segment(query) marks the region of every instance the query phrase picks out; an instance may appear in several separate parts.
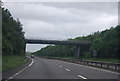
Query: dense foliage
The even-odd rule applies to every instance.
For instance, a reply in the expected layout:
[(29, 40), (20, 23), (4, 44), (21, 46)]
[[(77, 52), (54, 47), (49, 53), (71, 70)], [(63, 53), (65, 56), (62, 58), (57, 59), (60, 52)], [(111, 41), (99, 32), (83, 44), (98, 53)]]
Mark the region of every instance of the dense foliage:
[(24, 32), (22, 30), (22, 25), (18, 19), (17, 20), (13, 19), (13, 16), (12, 18), (10, 11), (9, 13), (8, 9), (2, 8), (2, 55), (23, 55), (24, 53), (25, 40), (24, 39)]
[(37, 55), (43, 56), (47, 56), (60, 57), (69, 57), (67, 56), (72, 57), (73, 57), (75, 52), (75, 47), (76, 49), (75, 45), (74, 47), (62, 45), (57, 45), (53, 46), (48, 46), (45, 48), (40, 49), (42, 50), (35, 52), (39, 54)]
[[(115, 26), (117, 27), (112, 27), (109, 29), (107, 29), (103, 31), (99, 32), (100, 31), (93, 33), (95, 34), (91, 34), (87, 36), (79, 37), (74, 38), (76, 39), (70, 39), (73, 40), (88, 40), (92, 42), (92, 44), (90, 48), (89, 47), (89, 51), (85, 51), (87, 50), (85, 48), (81, 50), (83, 50), (81, 57), (85, 57), (90, 58), (88, 57), (93, 57), (93, 50), (97, 50), (97, 58), (118, 58), (118, 50), (119, 50), (118, 46), (120, 43), (119, 41), (120, 39), (119, 35), (120, 31), (120, 26)], [(75, 46), (71, 46), (70, 48), (70, 46), (60, 45), (56, 45), (54, 46), (48, 46), (34, 53), (35, 54), (41, 56), (46, 56), (61, 57), (74, 57), (75, 55), (76, 48)]]

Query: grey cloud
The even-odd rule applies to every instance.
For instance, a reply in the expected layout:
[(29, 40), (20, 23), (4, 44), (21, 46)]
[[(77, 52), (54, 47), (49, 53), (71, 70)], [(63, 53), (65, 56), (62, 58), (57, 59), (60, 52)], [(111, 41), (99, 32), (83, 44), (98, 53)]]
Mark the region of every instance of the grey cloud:
[[(15, 18), (19, 18), (23, 25), (23, 29), (25, 32), (25, 37), (28, 38), (33, 38), (52, 39), (56, 39), (61, 40), (70, 38), (74, 38), (80, 36), (87, 35), (97, 31), (101, 31), (112, 26), (118, 25), (117, 24), (118, 18), (117, 7), (117, 3), (105, 3), (107, 2), (101, 3), (95, 3), (91, 2), (83, 3), (74, 3), (70, 2), (72, 3), (5, 3), (5, 7), (9, 9), (14, 17)], [(32, 45), (27, 45), (27, 51), (35, 51), (41, 48), (42, 47), (44, 47), (44, 45), (36, 45), (38, 46)]]
[[(36, 5), (31, 4), (31, 5), (22, 4), (18, 3), (18, 5), (16, 7), (16, 12), (13, 11), (15, 10), (11, 7), (8, 7), (12, 10), (10, 11), (14, 13), (12, 14), (16, 17), (27, 19), (31, 19), (35, 20), (37, 19), (42, 21), (51, 22), (82, 22), (86, 21), (84, 18), (84, 16), (80, 16), (80, 12), (78, 16), (78, 14), (74, 14), (72, 11), (65, 9), (58, 8), (54, 7), (50, 7), (46, 6), (40, 4), (35, 6)], [(8, 5), (13, 5), (10, 3), (8, 3)], [(83, 15), (82, 13), (81, 15)], [(21, 7), (23, 8), (20, 8)]]
[[(34, 4), (16, 3), (17, 6), (16, 7), (15, 6), (16, 10), (14, 10), (13, 6), (10, 6), (14, 4), (15, 3), (8, 3), (8, 7), (12, 10), (10, 11), (14, 13), (12, 14), (16, 17), (28, 19), (31, 19), (36, 20), (36, 19), (47, 22), (63, 22), (61, 23), (68, 22), (88, 22), (91, 17), (93, 18), (91, 19), (95, 18), (94, 16), (92, 17), (91, 15), (96, 15), (97, 17), (104, 13), (108, 13), (113, 15), (115, 15), (111, 13), (116, 13), (117, 11), (117, 7), (116, 3), (105, 3), (107, 4), (103, 3), (37, 3), (36, 5)], [(85, 17), (87, 18), (84, 18)]]
[(118, 3), (116, 2), (74, 2), (70, 3), (66, 2), (63, 2), (59, 3), (40, 3), (47, 6), (52, 6), (62, 8), (67, 8), (72, 9), (70, 8), (78, 9), (82, 9), (91, 11), (102, 12), (110, 12), (110, 15), (112, 13), (117, 14), (115, 13), (118, 9)]
[(26, 51), (30, 51), (29, 50), (32, 52), (36, 51), (42, 48), (47, 46), (48, 45), (38, 44), (39, 45), (35, 44), (37, 45), (33, 44), (27, 44), (26, 47)]

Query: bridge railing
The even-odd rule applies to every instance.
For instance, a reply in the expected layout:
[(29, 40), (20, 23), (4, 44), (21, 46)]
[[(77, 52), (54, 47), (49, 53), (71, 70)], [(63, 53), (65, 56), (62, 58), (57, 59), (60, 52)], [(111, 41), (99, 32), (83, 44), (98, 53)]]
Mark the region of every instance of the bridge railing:
[(67, 41), (67, 39), (60, 39), (56, 38), (58, 39), (52, 38), (41, 38), (37, 37), (39, 38), (33, 37), (28, 37), (24, 39), (29, 40), (52, 40), (50, 41), (54, 40), (65, 41)]
[(68, 62), (80, 64), (90, 66), (101, 68), (106, 69), (118, 71), (120, 72), (120, 63), (116, 63), (106, 62), (95, 61), (87, 60), (83, 60), (73, 59), (59, 58), (48, 58), (50, 59), (54, 59)]

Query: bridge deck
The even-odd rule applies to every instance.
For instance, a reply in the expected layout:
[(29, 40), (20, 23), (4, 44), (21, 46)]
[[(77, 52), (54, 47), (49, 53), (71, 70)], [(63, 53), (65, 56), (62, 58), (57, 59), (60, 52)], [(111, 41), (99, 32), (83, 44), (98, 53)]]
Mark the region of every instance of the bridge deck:
[(71, 40), (62, 41), (56, 40), (44, 40), (30, 39), (26, 39), (26, 43), (31, 44), (55, 44), (62, 45), (60, 44), (65, 45), (91, 45), (91, 42), (89, 41), (85, 41)]

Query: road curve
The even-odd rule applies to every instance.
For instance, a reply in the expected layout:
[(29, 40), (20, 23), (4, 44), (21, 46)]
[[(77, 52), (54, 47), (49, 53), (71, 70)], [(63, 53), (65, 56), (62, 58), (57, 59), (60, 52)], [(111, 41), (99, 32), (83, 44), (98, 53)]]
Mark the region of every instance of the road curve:
[(94, 68), (88, 66), (80, 65), (72, 63), (65, 62), (57, 60), (48, 59), (40, 58), (36, 57), (34, 60), (34, 63), (28, 68), (14, 77), (12, 78), (15, 79), (118, 79), (118, 73), (105, 70)]

